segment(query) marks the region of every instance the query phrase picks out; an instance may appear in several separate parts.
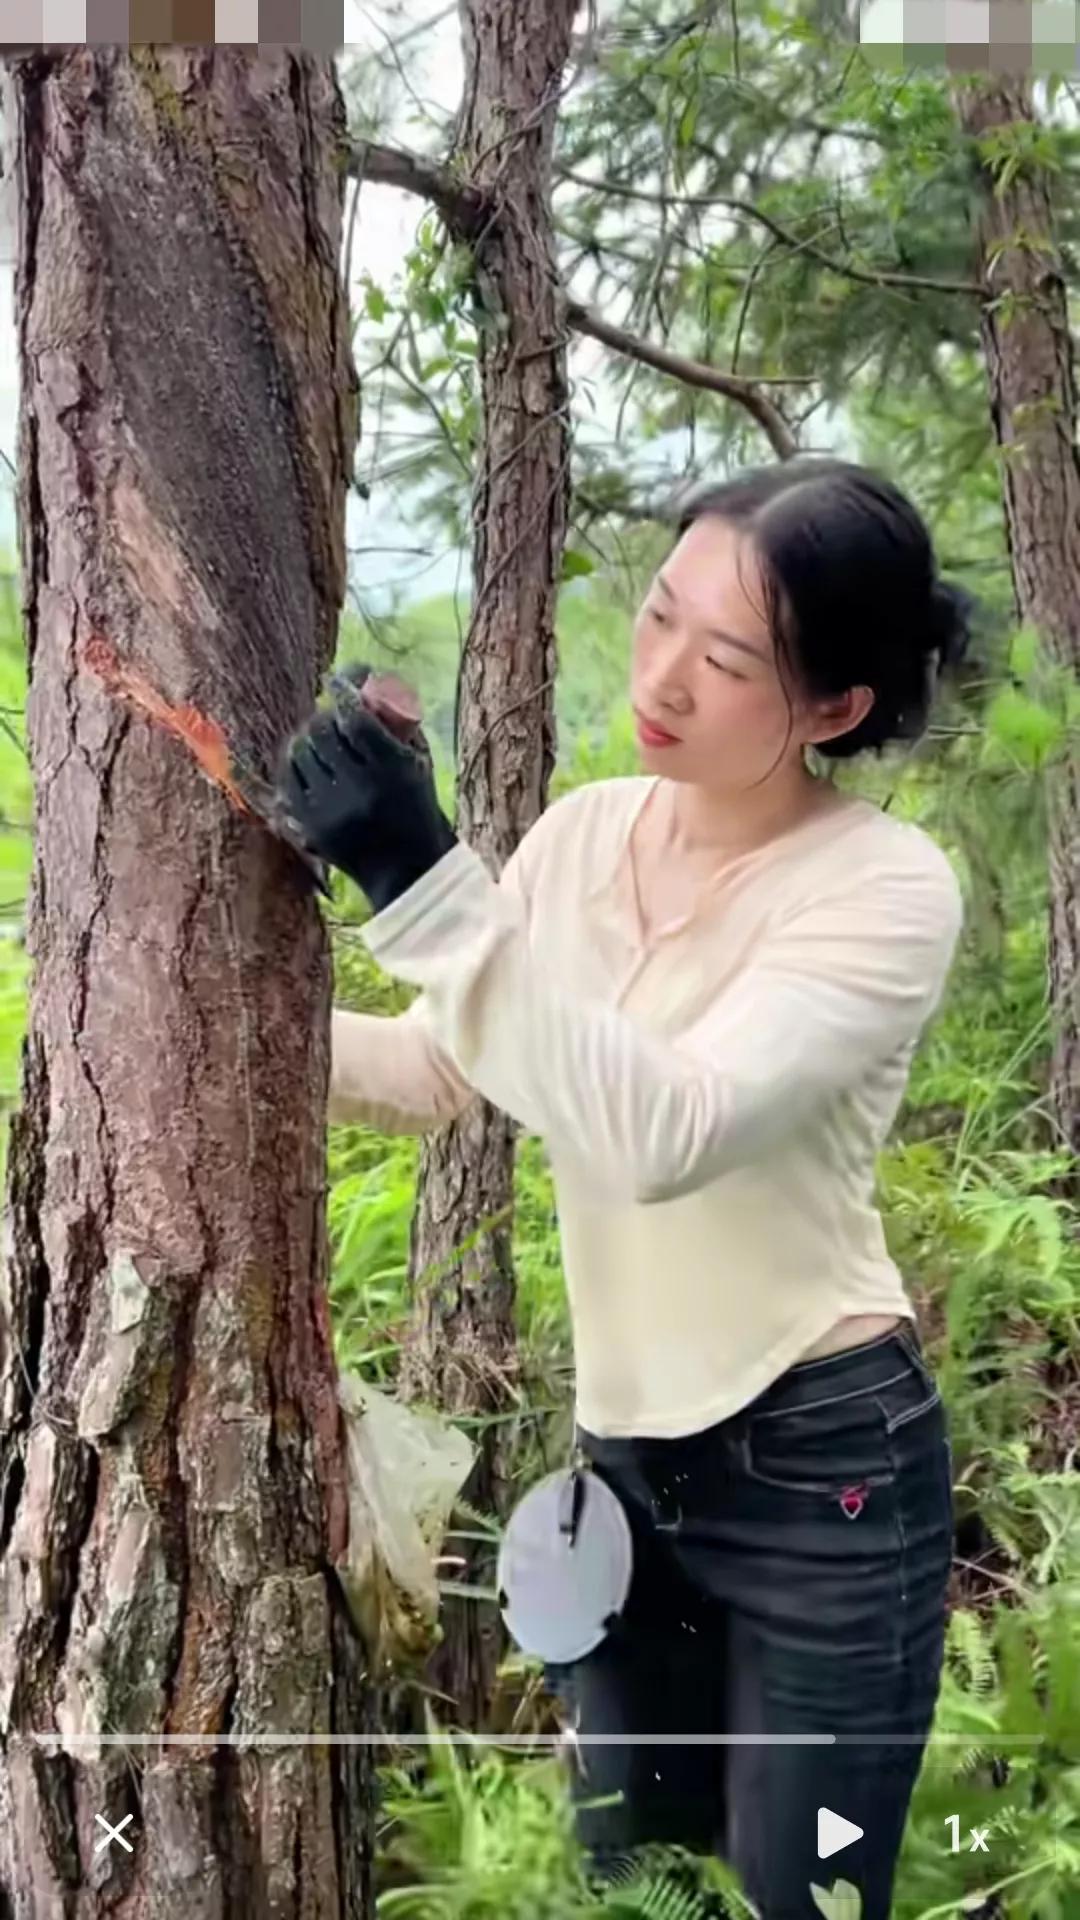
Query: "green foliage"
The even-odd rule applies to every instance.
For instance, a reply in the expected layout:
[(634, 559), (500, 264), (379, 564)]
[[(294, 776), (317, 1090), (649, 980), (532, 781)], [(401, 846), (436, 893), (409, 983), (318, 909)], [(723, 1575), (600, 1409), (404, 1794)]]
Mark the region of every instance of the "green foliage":
[[(592, 301), (630, 294), (632, 322), (644, 333), (660, 327), (686, 352), (741, 372), (797, 376), (811, 383), (810, 405), (847, 410), (860, 388), (933, 399), (939, 413), (949, 381), (948, 354), (978, 351), (977, 304), (951, 288), (970, 279), (970, 163), (943, 77), (907, 73), (899, 84), (797, 7), (740, 6), (737, 47), (726, 10), (701, 9), (696, 29), (679, 6), (659, 8), (625, 1), (598, 51), (595, 77), (568, 102), (560, 121), (560, 151), (573, 171), (600, 183), (564, 203), (560, 223), (593, 269)], [(614, 366), (613, 384), (633, 382), (635, 427), (694, 422), (703, 459), (762, 457), (766, 449), (726, 400), (681, 389), (667, 377)], [(663, 249), (665, 299), (655, 301), (655, 246), (636, 245), (643, 227)], [(779, 397), (798, 412), (802, 395)], [(979, 440), (990, 437), (984, 405)]]
[[(924, 498), (946, 465), (958, 467), (968, 493), (973, 465), (995, 464), (980, 354), (979, 303), (972, 293), (971, 197), (980, 158), (1002, 189), (1036, 175), (1050, 188), (1065, 268), (1080, 230), (1080, 146), (1071, 85), (1036, 83), (1039, 116), (969, 142), (959, 127), (947, 71), (886, 73), (852, 43), (842, 8), (743, 0), (733, 9), (663, 0), (622, 0), (593, 25), (581, 79), (561, 104), (556, 133), (556, 225), (561, 269), (572, 297), (604, 313), (613, 307), (635, 332), (722, 368), (803, 382), (778, 394), (808, 449), (850, 439), (853, 413), (900, 400), (934, 442), (918, 494)], [(473, 357), (485, 327), (498, 322), (468, 249), (453, 247), (435, 215), (426, 217), (371, 340), (379, 419), (386, 402), (426, 421), (431, 431), (391, 472), (408, 469), (415, 509), (456, 539), (466, 528), (477, 420)], [(574, 551), (587, 533), (611, 557), (623, 537), (622, 512), (637, 515), (676, 480), (770, 455), (758, 426), (729, 400), (613, 354), (599, 374), (574, 377)], [(1045, 234), (1018, 232), (1006, 244), (1046, 248)], [(605, 388), (620, 406), (597, 423), (597, 394)], [(997, 553), (1001, 555), (1000, 476), (994, 471)], [(585, 501), (608, 498), (599, 522)]]
[[(483, 330), (499, 320), (489, 308), (470, 248), (452, 243), (435, 218), (426, 214), (392, 284), (386, 289), (362, 274), (365, 349), (370, 357), (360, 372), (365, 392), (377, 383), (409, 423), (413, 453), (383, 466), (380, 460), (382, 402), (377, 408), (374, 427), (360, 451), (364, 460), (372, 460), (375, 483), (394, 489), (403, 480), (409, 489), (409, 516), (417, 523), (425, 520), (457, 545), (467, 537), (470, 479), (480, 428), (477, 358)], [(365, 496), (374, 482), (369, 477), (361, 483)]]
[(558, 1759), (525, 1759), (474, 1743), (459, 1745), (435, 1737), (423, 1769), (389, 1768), (384, 1775), (383, 1812), (389, 1824), (380, 1859), (386, 1884), (376, 1906), (382, 1920), (541, 1920), (691, 1920), (704, 1920), (711, 1911), (695, 1882), (705, 1876), (682, 1856), (648, 1853), (620, 1880), (603, 1889), (590, 1885), (574, 1840), (565, 1776)]
[(369, 275), (363, 275), (362, 279), (364, 290), (364, 302), (366, 315), (378, 325), (386, 318), (388, 307), (386, 296), (382, 289), (372, 281)]
[[(899, 1871), (895, 1920), (922, 1920), (968, 1910), (983, 1912), (995, 1891), (1008, 1891), (1008, 1920), (1065, 1920), (1080, 1907), (1080, 1682), (1076, 1651), (1080, 1620), (1080, 1562), (1074, 1559), (1070, 1576), (1040, 1594), (1024, 1593), (1024, 1606), (999, 1604), (988, 1618), (968, 1609), (955, 1611), (949, 1624), (946, 1666), (933, 1732), (917, 1786)], [(988, 1853), (969, 1851), (966, 1836), (976, 1826), (988, 1829)], [(961, 1851), (952, 1853), (945, 1823), (951, 1814), (960, 1819)]]
[(1018, 629), (1010, 647), (1008, 680), (998, 688), (986, 708), (983, 762), (988, 769), (1008, 764), (1023, 772), (1038, 772), (1061, 760), (1074, 748), (1080, 716), (1080, 691), (1075, 670), (1056, 661), (1038, 634), (1026, 627)]
[(989, 129), (975, 143), (979, 155), (993, 176), (996, 194), (1001, 197), (1020, 179), (1033, 180), (1044, 174), (1060, 175), (1066, 162), (1076, 151), (1075, 135), (1071, 132), (1023, 119)]
[[(982, 1913), (996, 1893), (1008, 1891), (1008, 1920), (1067, 1920), (1080, 1902), (1080, 1665), (1075, 1658), (1080, 1619), (1079, 1564), (1070, 1579), (1026, 1598), (1024, 1607), (998, 1605), (989, 1616), (959, 1608), (949, 1622), (945, 1666), (933, 1731), (916, 1788), (894, 1897), (893, 1920), (930, 1920), (969, 1911)], [(601, 1890), (588, 1886), (574, 1845), (566, 1785), (559, 1761), (468, 1741), (458, 1746), (437, 1737), (421, 1764), (389, 1766), (384, 1773), (384, 1886), (378, 1913), (415, 1920), (481, 1920), (541, 1916), (663, 1916), (668, 1920), (706, 1920), (707, 1914), (753, 1912), (729, 1870), (715, 1860), (695, 1860), (676, 1849), (644, 1848), (627, 1858), (623, 1877)], [(828, 1888), (812, 1886), (814, 1904), (832, 1920), (859, 1920), (859, 1895), (841, 1876)], [(969, 1851), (966, 1838), (974, 1827), (987, 1830), (989, 1853)], [(952, 1852), (948, 1817), (958, 1818), (963, 1848)]]
[(861, 1908), (861, 1897), (858, 1891), (849, 1881), (841, 1880), (828, 1890), (811, 1883), (811, 1891), (815, 1905), (826, 1920), (860, 1920)]

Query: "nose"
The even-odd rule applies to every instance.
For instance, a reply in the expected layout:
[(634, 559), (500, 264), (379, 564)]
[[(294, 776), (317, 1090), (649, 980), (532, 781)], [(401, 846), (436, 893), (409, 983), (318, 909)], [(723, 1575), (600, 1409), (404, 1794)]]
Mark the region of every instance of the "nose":
[(670, 687), (648, 688), (643, 704), (648, 712), (661, 719), (664, 715), (673, 718), (683, 718), (687, 711), (686, 697)]
[(661, 654), (657, 653), (641, 661), (640, 680), (651, 709), (655, 711), (662, 707), (672, 715), (685, 710), (689, 702), (682, 666), (682, 655), (680, 649), (670, 649)]
[[(642, 704), (657, 718), (662, 720), (664, 716), (677, 719), (685, 717), (692, 703), (685, 684), (685, 672), (689, 671), (693, 655), (692, 637), (665, 630), (661, 636), (650, 636), (651, 643), (643, 651), (644, 657), (639, 659), (641, 684), (643, 691)], [(656, 644), (658, 637), (662, 644)]]

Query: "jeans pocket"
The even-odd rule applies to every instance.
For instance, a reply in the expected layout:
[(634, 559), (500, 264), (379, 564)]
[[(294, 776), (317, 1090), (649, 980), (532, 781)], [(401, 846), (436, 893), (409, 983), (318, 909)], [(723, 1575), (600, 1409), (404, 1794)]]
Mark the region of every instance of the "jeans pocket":
[(742, 1436), (742, 1465), (748, 1479), (789, 1493), (840, 1496), (847, 1490), (880, 1488), (894, 1484), (895, 1470), (884, 1410), (876, 1388), (818, 1400), (810, 1405), (750, 1416)]
[(932, 1383), (929, 1390), (913, 1403), (905, 1406), (887, 1418), (887, 1431), (891, 1435), (920, 1416), (925, 1415), (940, 1404), (940, 1392), (936, 1385)]

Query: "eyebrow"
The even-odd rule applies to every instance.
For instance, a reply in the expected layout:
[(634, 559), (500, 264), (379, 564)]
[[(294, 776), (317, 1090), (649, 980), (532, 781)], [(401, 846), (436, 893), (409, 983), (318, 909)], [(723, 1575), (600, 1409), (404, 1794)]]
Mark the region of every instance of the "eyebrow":
[[(747, 654), (761, 662), (765, 662), (767, 657), (762, 651), (749, 643), (720, 629), (708, 629), (709, 637), (723, 642)], [(677, 597), (668, 581), (662, 573), (657, 573), (656, 582), (672, 601)]]

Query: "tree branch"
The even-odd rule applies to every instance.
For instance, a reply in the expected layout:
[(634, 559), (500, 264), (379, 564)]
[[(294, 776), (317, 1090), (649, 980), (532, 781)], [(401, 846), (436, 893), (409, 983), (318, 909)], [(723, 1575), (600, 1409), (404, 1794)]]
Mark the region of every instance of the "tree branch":
[[(620, 353), (694, 387), (718, 393), (744, 407), (760, 425), (780, 459), (792, 457), (798, 450), (794, 434), (777, 405), (752, 382), (649, 343), (606, 321), (579, 304), (571, 303), (567, 310), (567, 325)], [(359, 147), (350, 157), (349, 168), (355, 177), (413, 192), (437, 205), (454, 237), (470, 239), (485, 229), (494, 214), (486, 195), (456, 180), (446, 168), (400, 149), (370, 144)]]
[(370, 143), (360, 145), (349, 156), (348, 171), (360, 180), (390, 186), (413, 193), (432, 202), (443, 216), (453, 236), (458, 239), (471, 239), (481, 231), (491, 211), (485, 195), (455, 178), (449, 169), (405, 150)]
[(651, 502), (637, 502), (631, 499), (605, 500), (594, 495), (586, 484), (575, 489), (573, 504), (574, 517), (585, 515), (589, 522), (597, 519), (608, 520), (614, 518), (634, 524), (671, 524), (670, 495)]
[(862, 284), (900, 288), (907, 291), (919, 290), (983, 298), (986, 290), (979, 283), (948, 281), (929, 277), (860, 269), (826, 254), (811, 243), (800, 239), (753, 203), (737, 198), (713, 195), (665, 195), (609, 180), (593, 180), (561, 166), (556, 171), (559, 179), (599, 193), (652, 205), (680, 206), (739, 213), (761, 224), (785, 247), (802, 252), (830, 271)]
[(715, 392), (743, 406), (761, 426), (780, 459), (791, 458), (799, 450), (791, 428), (776, 404), (749, 380), (727, 374), (713, 367), (642, 340), (575, 303), (568, 308), (568, 323), (577, 331), (594, 339), (620, 353), (692, 386)]
[(397, 49), (434, 29), (457, 12), (456, 0), (451, 0), (450, 4), (442, 6), (438, 11), (424, 19), (405, 28), (400, 28), (395, 24), (393, 31), (394, 44)]

